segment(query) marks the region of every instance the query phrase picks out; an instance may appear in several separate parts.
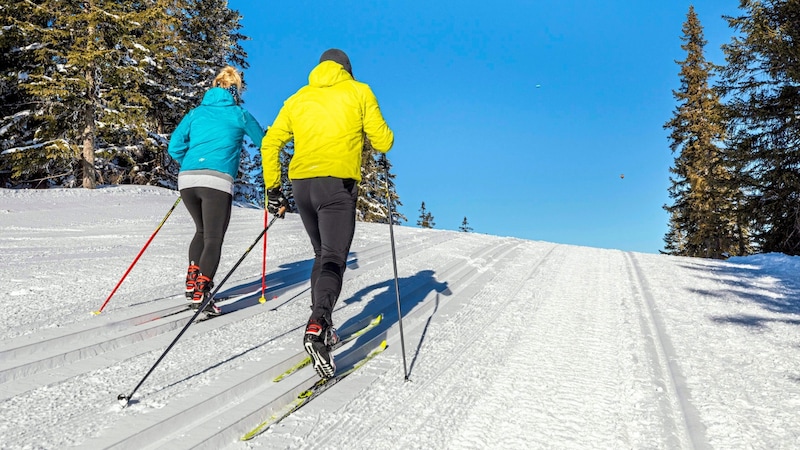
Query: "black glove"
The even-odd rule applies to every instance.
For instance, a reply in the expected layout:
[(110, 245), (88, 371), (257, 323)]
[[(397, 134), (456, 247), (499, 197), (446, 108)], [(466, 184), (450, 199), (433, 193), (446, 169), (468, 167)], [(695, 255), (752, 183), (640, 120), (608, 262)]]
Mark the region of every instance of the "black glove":
[(289, 205), (288, 201), (280, 189), (281, 188), (275, 187), (277, 188), (270, 189), (267, 193), (267, 210), (272, 214), (282, 218), (284, 217), (286, 209)]

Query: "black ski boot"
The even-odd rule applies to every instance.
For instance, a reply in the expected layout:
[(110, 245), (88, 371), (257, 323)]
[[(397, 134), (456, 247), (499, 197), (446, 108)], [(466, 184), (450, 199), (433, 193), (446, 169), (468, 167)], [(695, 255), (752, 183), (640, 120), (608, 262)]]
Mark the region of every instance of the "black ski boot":
[(304, 337), (304, 347), (306, 351), (311, 357), (313, 361), (315, 370), (320, 377), (324, 379), (330, 378), (334, 376), (336, 368), (331, 350), (332, 346), (339, 342), (338, 335), (333, 327), (327, 325), (326, 321), (322, 320), (310, 319), (307, 325)]

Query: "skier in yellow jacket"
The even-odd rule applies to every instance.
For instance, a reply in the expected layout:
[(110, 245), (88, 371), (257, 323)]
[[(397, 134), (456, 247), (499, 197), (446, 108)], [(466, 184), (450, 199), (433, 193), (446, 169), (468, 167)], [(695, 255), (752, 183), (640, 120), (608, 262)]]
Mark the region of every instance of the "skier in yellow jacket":
[(365, 135), (376, 150), (385, 153), (393, 146), (393, 135), (382, 115), (375, 96), (369, 86), (354, 79), (348, 56), (342, 50), (330, 49), (323, 53), (317, 66), (310, 72), (309, 83), (287, 99), (262, 141), (261, 147), (264, 179), (267, 192), (267, 209), (276, 215), (287, 202), (280, 187), (281, 170), (279, 159), (280, 148), (294, 138), (294, 153), (288, 169), (295, 203), (312, 245), (315, 257), (311, 273), (312, 312), (304, 334), (304, 347), (314, 361), (315, 369), (322, 379), (332, 377), (336, 371), (330, 348), (338, 339), (333, 326), (332, 311), (341, 291), (347, 256), (354, 236), (356, 203), (358, 196), (358, 185), (361, 180), (362, 153)]

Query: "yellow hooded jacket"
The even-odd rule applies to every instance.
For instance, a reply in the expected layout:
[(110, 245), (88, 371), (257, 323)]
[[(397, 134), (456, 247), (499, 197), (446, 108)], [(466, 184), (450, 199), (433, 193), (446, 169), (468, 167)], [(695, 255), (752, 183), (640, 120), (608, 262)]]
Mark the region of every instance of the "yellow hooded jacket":
[(323, 61), (312, 70), (309, 76), (309, 83), (286, 100), (276, 119), (263, 138), (261, 147), (264, 181), (267, 190), (280, 186), (280, 164), (278, 156), (280, 150), (290, 139), (294, 138), (294, 153), (289, 168), (289, 179), (303, 179), (329, 176), (344, 179), (361, 180), (361, 164), (364, 135), (368, 137), (373, 148), (384, 153), (389, 151), (393, 144), (393, 133), (385, 122), (375, 97), (368, 85), (357, 81), (339, 64), (333, 61)]

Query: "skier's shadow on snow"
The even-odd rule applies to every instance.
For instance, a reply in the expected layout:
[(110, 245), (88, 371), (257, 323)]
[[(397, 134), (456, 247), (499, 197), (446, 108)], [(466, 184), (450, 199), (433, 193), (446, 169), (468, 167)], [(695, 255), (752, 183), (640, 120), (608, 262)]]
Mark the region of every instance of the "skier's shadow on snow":
[[(307, 259), (277, 266), (279, 270), (267, 274), (265, 282), (267, 288), (265, 294), (269, 300), (280, 295), (299, 283), (308, 282), (314, 260)], [(260, 276), (254, 280), (242, 283), (220, 291), (214, 296), (217, 300), (224, 301), (228, 298), (246, 294), (251, 294), (239, 299), (233, 303), (220, 306), (224, 313), (229, 313), (253, 306), (258, 305), (261, 293), (262, 281)], [(354, 269), (358, 267), (358, 258), (350, 257), (347, 262), (348, 269)]]
[[(441, 295), (452, 295), (447, 282), (436, 281), (434, 270), (422, 270), (411, 276), (398, 279), (400, 302), (403, 318), (413, 312), (414, 308), (432, 293), (435, 293), (433, 308), (428, 317), (413, 355), (409, 368), (409, 376), (413, 369), (433, 317), (439, 309)], [(351, 320), (358, 320), (365, 315), (376, 315), (382, 312), (384, 316), (383, 321), (384, 329), (389, 327), (398, 321), (397, 300), (397, 292), (395, 288), (395, 278), (387, 280), (362, 288), (351, 296), (342, 300), (345, 305), (363, 301), (368, 294), (378, 291), (365, 307), (360, 317)]]
[[(358, 322), (366, 315), (376, 315), (382, 312), (384, 316), (381, 327), (360, 337), (357, 341), (372, 339), (376, 333), (385, 333), (389, 326), (397, 321), (396, 295), (394, 287), (394, 278), (364, 288), (342, 302), (348, 304), (360, 301), (369, 293), (376, 290), (384, 290), (372, 298), (361, 314), (346, 321), (337, 328), (345, 328), (352, 322)], [(435, 279), (433, 270), (423, 270), (413, 276), (399, 279), (402, 309), (404, 317), (432, 291), (436, 292), (435, 306), (427, 322), (410, 367), (413, 367), (415, 361), (428, 327), (433, 316), (438, 309), (440, 294), (451, 295), (447, 282), (439, 282)], [(158, 390), (164, 390), (228, 363), (285, 336), (295, 334), (306, 326), (302, 325), (275, 336), (271, 336), (264, 341), (227, 358), (207, 368), (168, 385)], [(310, 267), (314, 260), (308, 260), (285, 265), (286, 270), (293, 273), (297, 272), (299, 267), (305, 266)]]
[[(283, 264), (279, 266), (277, 271), (267, 274), (265, 283), (269, 292), (274, 295), (279, 291), (283, 290), (288, 286), (307, 280), (314, 261), (310, 259), (301, 261), (297, 261), (287, 264)], [(250, 293), (261, 293), (261, 276), (253, 280), (232, 286), (217, 293), (213, 298), (220, 299), (224, 299)], [(238, 310), (252, 305), (250, 301), (240, 302), (237, 301), (237, 306), (234, 310)], [(259, 296), (248, 296), (247, 300), (257, 300)]]

